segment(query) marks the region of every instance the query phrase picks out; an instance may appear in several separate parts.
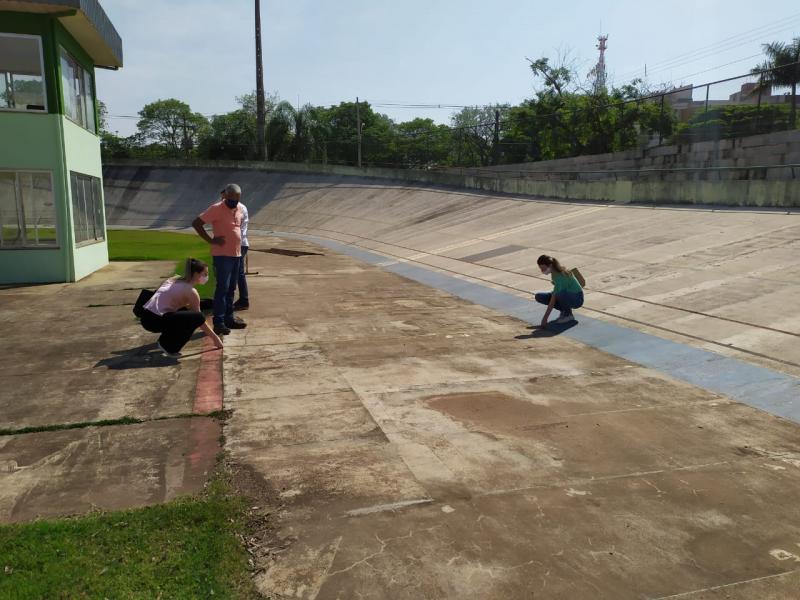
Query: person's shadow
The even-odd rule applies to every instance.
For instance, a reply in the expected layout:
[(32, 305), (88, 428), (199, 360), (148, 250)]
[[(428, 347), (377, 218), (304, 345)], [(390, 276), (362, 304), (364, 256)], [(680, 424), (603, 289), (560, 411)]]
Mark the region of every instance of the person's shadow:
[[(166, 356), (158, 349), (158, 345), (154, 342), (125, 350), (111, 351), (113, 356), (99, 360), (93, 368), (105, 367), (112, 370), (119, 370), (166, 367), (178, 364), (178, 358)], [(194, 340), (203, 337), (202, 333), (196, 331), (190, 339)], [(182, 355), (182, 359), (199, 353), (196, 352)]]
[(554, 337), (578, 325), (578, 321), (574, 320), (567, 323), (561, 324), (551, 321), (543, 328), (539, 325), (532, 325), (527, 328), (533, 330), (528, 334), (515, 336), (515, 339), (520, 340), (525, 340), (539, 338)]

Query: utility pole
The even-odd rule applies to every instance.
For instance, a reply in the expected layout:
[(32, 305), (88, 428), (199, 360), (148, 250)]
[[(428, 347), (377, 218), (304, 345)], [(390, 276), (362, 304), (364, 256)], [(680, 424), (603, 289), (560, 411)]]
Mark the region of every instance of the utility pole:
[(499, 164), (499, 139), (500, 117), (500, 113), (499, 109), (495, 109), (494, 113), (495, 113), (494, 131), (493, 142), (493, 164), (495, 165)]
[(268, 157), (267, 155), (265, 141), (265, 101), (263, 75), (262, 50), (261, 37), (261, 19), (260, 0), (255, 0), (255, 26), (256, 48), (256, 90), (257, 112), (257, 154), (259, 160), (266, 161)]
[(357, 129), (357, 144), (358, 148), (357, 161), (357, 165), (360, 169), (362, 165), (362, 130), (360, 118), (360, 109), (359, 100), (357, 96), (356, 101), (356, 109), (357, 117), (356, 121)]

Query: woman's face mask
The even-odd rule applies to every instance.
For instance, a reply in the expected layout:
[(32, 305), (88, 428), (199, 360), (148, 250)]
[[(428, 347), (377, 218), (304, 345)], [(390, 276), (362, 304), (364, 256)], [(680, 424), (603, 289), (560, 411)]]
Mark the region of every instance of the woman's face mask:
[(552, 270), (553, 269), (549, 266), (544, 265), (540, 265), (540, 269), (543, 274), (547, 275), (551, 274)]
[(207, 271), (200, 275), (198, 279), (198, 284), (203, 285), (207, 283), (209, 279), (209, 275)]

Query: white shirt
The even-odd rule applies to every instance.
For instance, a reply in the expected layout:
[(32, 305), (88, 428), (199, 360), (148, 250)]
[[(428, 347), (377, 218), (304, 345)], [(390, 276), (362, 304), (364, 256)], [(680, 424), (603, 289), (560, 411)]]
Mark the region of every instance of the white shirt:
[(245, 247), (249, 247), (249, 243), (247, 237), (248, 228), (249, 220), (249, 216), (247, 208), (243, 203), (239, 202), (239, 206), (240, 206), (242, 210), (241, 233), (241, 245)]

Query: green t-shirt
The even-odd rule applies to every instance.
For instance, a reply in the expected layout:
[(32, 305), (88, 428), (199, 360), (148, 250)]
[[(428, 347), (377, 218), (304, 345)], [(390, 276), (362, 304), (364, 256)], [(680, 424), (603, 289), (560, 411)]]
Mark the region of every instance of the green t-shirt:
[(551, 275), (551, 279), (554, 285), (554, 293), (566, 292), (575, 293), (583, 292), (580, 284), (574, 276), (570, 273), (563, 274), (554, 271)]

